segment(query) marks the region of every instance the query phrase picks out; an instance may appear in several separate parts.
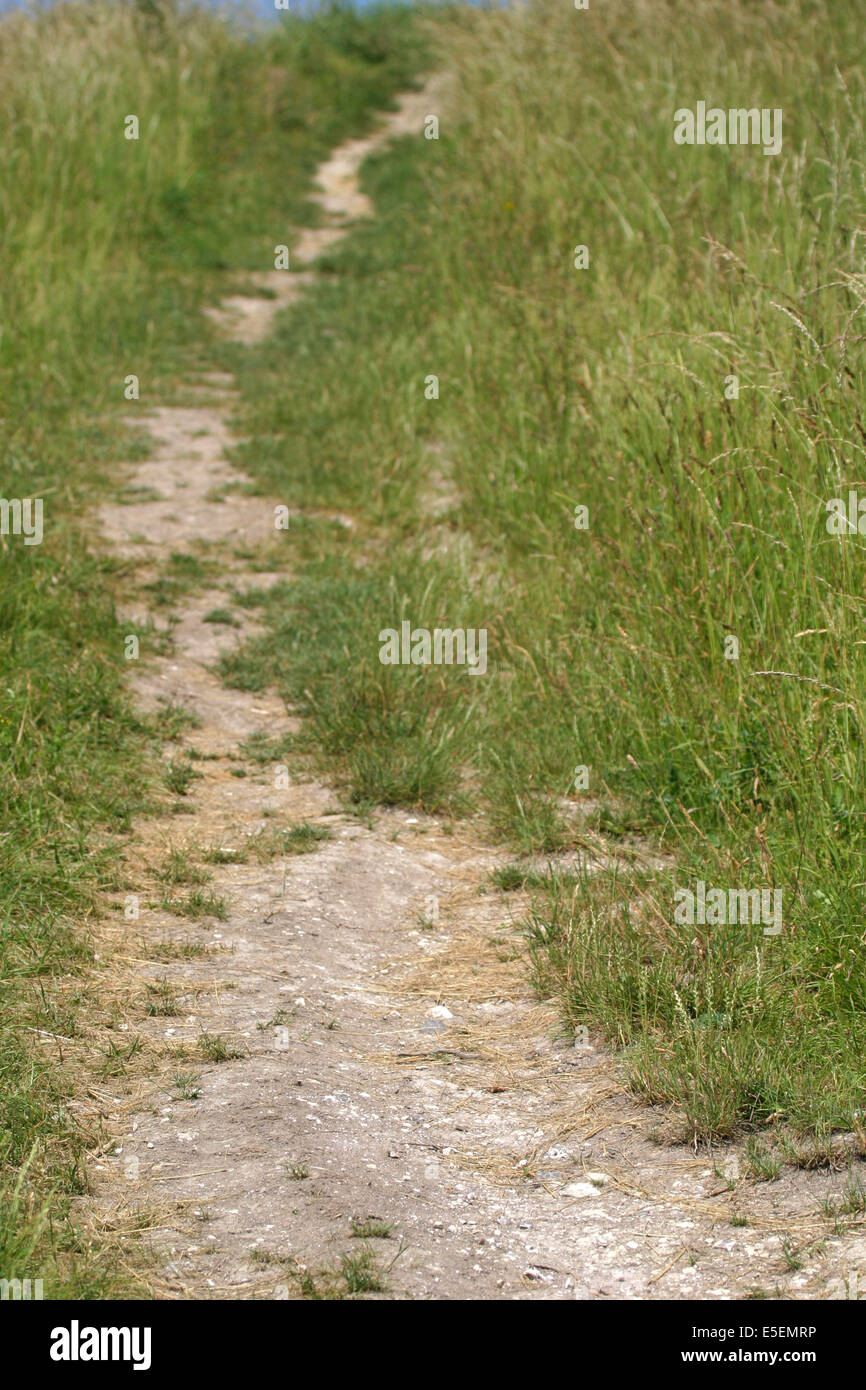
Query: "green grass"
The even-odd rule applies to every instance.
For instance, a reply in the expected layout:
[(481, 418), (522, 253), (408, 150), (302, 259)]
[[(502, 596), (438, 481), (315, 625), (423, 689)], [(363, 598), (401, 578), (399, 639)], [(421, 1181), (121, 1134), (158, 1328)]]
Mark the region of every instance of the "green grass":
[[(237, 457), (257, 484), (291, 506), (294, 579), (235, 601), (267, 622), (267, 634), (223, 662), (227, 680), (250, 691), (275, 682), (306, 719), (291, 748), (325, 764), (360, 811), (385, 803), (482, 817), (515, 855), (549, 855), (549, 873), (506, 866), (493, 884), (535, 894), (526, 929), (538, 989), (558, 996), (567, 1025), (597, 1029), (618, 1051), (626, 1078), (646, 1101), (676, 1108), (689, 1139), (771, 1134), (775, 1147), (754, 1149), (754, 1171), (771, 1176), (787, 1127), (823, 1146), (864, 1107), (864, 677), (862, 541), (827, 534), (825, 502), (866, 484), (862, 406), (864, 43), (854, 7), (804, 0), (768, 11), (736, 0), (610, 0), (583, 13), (547, 0), (506, 11), (445, 11), (435, 23), (440, 63), (459, 74), (459, 106), (441, 113), (440, 140), (411, 137), (368, 163), (364, 179), (380, 214), (329, 257), (317, 293), (279, 317), (274, 341), (251, 352), (213, 338), (199, 308), (273, 263), (273, 247), (317, 215), (305, 201), (315, 163), (411, 77), (424, 55), (411, 14), (331, 11), (247, 38), (215, 16), (158, 5), (71, 5), (0, 24), (1, 440), (4, 496), (45, 499), (45, 541), (36, 547), (3, 537), (0, 603), (0, 1007), (0, 1273), (87, 1298), (123, 1291), (123, 1281), (68, 1219), (70, 1199), (83, 1190), (87, 1136), (67, 1101), (88, 1065), (94, 959), (85, 924), (115, 877), (118, 840), (158, 794), (157, 739), (187, 722), (178, 708), (147, 724), (124, 697), (123, 627), (113, 613), (117, 566), (100, 555), (86, 509), (117, 490), (116, 460), (146, 453), (145, 411), (197, 369), (237, 368), (245, 395)], [(673, 146), (673, 111), (698, 101), (784, 109), (784, 152)], [(408, 618), (415, 626), (487, 629), (488, 672), (380, 665), (378, 633)], [(783, 889), (783, 932), (676, 924), (673, 893), (696, 883)], [(215, 574), (212, 559), (179, 555), (153, 583), (151, 603), (168, 605)], [(602, 837), (618, 860), (592, 876), (557, 872), (556, 856)], [(127, 1037), (92, 1048), (96, 1076), (122, 1080), (143, 1044)], [(364, 1251), (332, 1274), (344, 1294), (376, 1290), (380, 1275)], [(296, 828), (256, 847), (266, 855), (316, 848), (320, 827)], [(193, 916), (227, 912), (222, 899), (200, 888), (162, 904)], [(169, 790), (182, 798), (195, 770), (182, 758), (168, 767)], [(122, 391), (130, 372), (140, 379), (141, 430)], [(853, 1177), (843, 1216), (862, 1212), (862, 1188)], [(178, 1094), (195, 1099), (198, 1077), (179, 1072)], [(122, 138), (128, 113), (140, 116), (140, 140)], [(590, 268), (574, 269), (575, 245), (589, 246)], [(323, 517), (328, 508), (353, 517), (354, 530)], [(47, 1031), (74, 1044), (37, 1045)]]
[(373, 1239), (390, 1239), (393, 1231), (392, 1224), (376, 1217), (364, 1218), (353, 1218), (351, 1222), (351, 1233), (353, 1237), (366, 1240)]
[[(103, 556), (91, 508), (118, 491), (117, 462), (147, 456), (146, 412), (199, 370), (230, 366), (235, 350), (215, 338), (200, 310), (273, 261), (273, 248), (317, 215), (306, 201), (314, 166), (339, 139), (362, 133), (373, 112), (409, 81), (424, 56), (409, 13), (357, 15), (337, 7), (310, 20), (289, 16), (253, 35), (202, 9), (183, 13), (167, 0), (119, 5), (93, 1), (35, 15), (5, 14), (0, 29), (0, 259), (0, 448), (2, 497), (44, 499), (44, 540), (30, 547), (14, 534), (0, 538), (0, 901), (0, 1275), (43, 1278), (46, 1296), (104, 1297), (129, 1291), (119, 1265), (69, 1221), (69, 1203), (86, 1185), (83, 1154), (94, 1138), (67, 1103), (89, 1073), (121, 1076), (133, 1054), (126, 1042), (90, 1045), (112, 1021), (89, 982), (99, 969), (86, 927), (104, 889), (115, 887), (117, 850), (134, 817), (158, 803), (159, 737), (175, 737), (191, 721), (183, 709), (167, 707), (153, 722), (138, 718), (124, 692), (123, 625), (113, 611), (118, 565)], [(150, 601), (169, 605), (214, 572), (208, 559), (178, 555), (156, 581)], [(220, 900), (200, 890), (177, 902), (184, 913), (225, 912)], [(186, 793), (194, 770), (178, 760), (166, 772), (175, 795)], [(139, 377), (139, 402), (124, 399), (125, 378)], [(127, 115), (139, 116), (139, 140), (123, 138)], [(168, 882), (184, 880), (177, 864), (167, 872)]]
[(237, 627), (241, 625), (230, 609), (226, 608), (217, 608), (212, 610), (205, 616), (204, 621), (211, 623)]
[(169, 853), (161, 868), (156, 871), (156, 877), (162, 882), (173, 885), (201, 885), (210, 881), (210, 873), (194, 863), (188, 851), (174, 848)]
[(171, 984), (168, 979), (164, 978), (156, 984), (148, 985), (147, 990), (150, 997), (147, 1006), (147, 1013), (151, 1016), (159, 1016), (170, 1017), (179, 1015), (178, 1000), (182, 992), (177, 986)]
[(167, 788), (178, 796), (186, 796), (194, 780), (202, 775), (196, 772), (188, 758), (174, 758), (165, 764), (163, 776)]
[(217, 1063), (242, 1057), (244, 1053), (230, 1044), (224, 1037), (203, 1031), (198, 1040), (198, 1047), (200, 1052), (205, 1059), (213, 1063)]
[(177, 1098), (183, 1100), (197, 1100), (201, 1094), (200, 1078), (196, 1073), (177, 1072), (173, 1080), (173, 1083)]
[[(298, 1264), (292, 1257), (270, 1257), (267, 1262), (276, 1261), (285, 1265), (292, 1283), (301, 1299), (313, 1301), (337, 1301), (356, 1298), (368, 1293), (385, 1292), (387, 1288), (383, 1273), (377, 1262), (373, 1248), (365, 1244), (356, 1252), (346, 1252), (340, 1256), (338, 1265), (314, 1270)], [(264, 1264), (259, 1252), (254, 1252)]]
[(204, 918), (213, 917), (219, 920), (227, 920), (229, 913), (225, 899), (208, 889), (196, 888), (184, 897), (175, 897), (165, 892), (158, 903), (160, 910), (182, 917), (187, 917), (193, 920), (200, 920)]
[(332, 838), (332, 832), (329, 827), (305, 821), (286, 829), (263, 830), (249, 840), (249, 850), (258, 862), (268, 862), (273, 858), (279, 856), (304, 854), (313, 852), (324, 842)]
[(265, 864), (278, 857), (310, 853), (314, 851), (324, 842), (332, 838), (332, 832), (329, 827), (305, 821), (287, 828), (263, 829), (236, 847), (214, 846), (204, 851), (203, 856), (206, 862), (218, 865), (247, 863), (251, 857), (257, 863)]
[[(647, 874), (622, 863), (579, 886), (559, 882), (541, 894), (528, 927), (539, 987), (559, 994), (568, 1024), (600, 1027), (640, 1096), (680, 1109), (684, 1134), (706, 1139), (781, 1125), (818, 1134), (849, 1128), (864, 1096), (864, 728), (863, 543), (827, 534), (825, 501), (864, 483), (864, 92), (862, 27), (849, 7), (807, 0), (767, 12), (746, 3), (610, 1), (585, 13), (551, 3), (446, 16), (439, 28), (440, 62), (459, 74), (460, 108), (442, 115), (439, 141), (411, 137), (365, 166), (379, 216), (329, 257), (330, 279), (298, 309), (280, 315), (275, 341), (241, 363), (246, 406), (239, 460), (292, 509), (297, 576), (261, 599), (270, 633), (224, 663), (227, 679), (249, 690), (275, 680), (306, 718), (303, 740), (361, 806), (391, 802), (446, 813), (474, 807), (516, 852), (555, 854), (607, 829), (627, 851), (637, 835), (676, 866)], [(784, 109), (784, 152), (673, 145), (673, 112), (697, 102)], [(378, 632), (407, 618), (415, 625), (488, 629), (488, 674), (378, 663)], [(759, 926), (679, 928), (673, 918), (674, 892), (699, 880), (726, 887), (783, 889), (783, 933), (767, 939)], [(353, 531), (303, 513), (332, 507), (354, 518)], [(590, 247), (589, 269), (574, 269), (576, 245)], [(439, 399), (424, 396), (429, 374), (439, 377)], [(588, 529), (574, 527), (576, 507), (588, 507)]]

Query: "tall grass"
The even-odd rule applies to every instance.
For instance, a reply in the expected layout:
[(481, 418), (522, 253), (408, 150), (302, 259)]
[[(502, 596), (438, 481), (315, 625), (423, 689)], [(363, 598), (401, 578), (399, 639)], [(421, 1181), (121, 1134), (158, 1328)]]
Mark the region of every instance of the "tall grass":
[[(97, 1296), (120, 1287), (117, 1271), (68, 1222), (69, 1202), (86, 1182), (81, 1155), (92, 1137), (67, 1101), (99, 1059), (98, 1036), (115, 1024), (92, 979), (96, 967), (87, 930), (101, 888), (116, 883), (120, 839), (150, 800), (149, 727), (136, 717), (123, 693), (123, 633), (112, 606), (114, 563), (101, 555), (91, 510), (116, 480), (116, 462), (147, 447), (122, 421), (136, 407), (124, 399), (124, 377), (138, 375), (144, 411), (186, 371), (223, 362), (199, 309), (245, 271), (272, 266), (274, 244), (292, 241), (294, 225), (313, 214), (304, 206), (312, 168), (337, 139), (358, 132), (420, 60), (407, 14), (358, 16), (339, 8), (250, 33), (204, 11), (143, 2), (68, 4), (34, 16), (10, 15), (0, 21), (0, 496), (44, 501), (44, 541), (31, 547), (13, 534), (0, 538), (0, 1003), (0, 1277), (43, 1277), (46, 1292)], [(139, 117), (139, 140), (123, 137), (128, 115)]]
[[(248, 465), (300, 505), (327, 502), (355, 513), (358, 538), (300, 521), (298, 550), (318, 555), (297, 585), (271, 595), (274, 638), (259, 648), (260, 676), (276, 673), (309, 713), (311, 730), (360, 800), (403, 800), (441, 810), (469, 795), (516, 849), (552, 853), (585, 840), (573, 769), (587, 764), (596, 824), (614, 833), (637, 829), (675, 856), (675, 870), (590, 883), (539, 903), (531, 930), (541, 979), (560, 990), (569, 1021), (596, 1023), (621, 1049), (634, 1083), (651, 1099), (679, 1104), (693, 1133), (707, 1137), (780, 1120), (818, 1129), (850, 1126), (863, 1098), (864, 1004), (864, 542), (827, 534), (825, 501), (866, 485), (862, 383), (864, 327), (864, 38), (852, 8), (813, 0), (770, 8), (743, 3), (600, 0), (586, 13), (548, 2), (448, 19), (438, 33), (444, 61), (458, 72), (459, 98), (435, 142), (417, 138), (367, 170), (383, 219), (333, 258), (340, 281), (284, 321), (280, 356), (250, 363)], [(487, 626), (490, 674), (379, 666), (377, 633), (408, 616), (416, 626)], [(783, 889), (783, 934), (766, 939), (760, 927), (674, 929), (674, 889), (700, 879), (727, 887)], [(674, 111), (697, 103), (784, 109), (784, 152), (674, 145)], [(445, 514), (431, 505), (431, 477), (445, 472)], [(427, 374), (439, 376), (439, 400), (424, 399)], [(574, 268), (576, 245), (589, 247), (589, 269)], [(576, 506), (589, 507), (589, 529), (574, 528)]]

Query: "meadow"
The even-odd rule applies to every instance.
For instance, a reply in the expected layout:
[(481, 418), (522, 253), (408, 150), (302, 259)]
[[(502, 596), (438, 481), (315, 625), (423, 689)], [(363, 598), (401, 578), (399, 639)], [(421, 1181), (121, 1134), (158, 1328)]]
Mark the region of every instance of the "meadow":
[[(330, 261), (331, 280), (281, 325), (273, 348), (238, 364), (248, 401), (243, 465), (295, 507), (299, 575), (265, 601), (273, 635), (226, 669), (242, 685), (275, 679), (308, 717), (306, 736), (362, 812), (381, 803), (417, 806), (446, 817), (472, 814), (516, 856), (508, 882), (535, 886), (527, 930), (539, 989), (559, 995), (568, 1027), (589, 1026), (617, 1049), (630, 1084), (647, 1100), (674, 1106), (691, 1141), (789, 1130), (821, 1145), (834, 1130), (860, 1128), (864, 1041), (863, 538), (828, 530), (828, 503), (864, 486), (862, 392), (864, 278), (863, 41), (853, 12), (842, 4), (610, 3), (584, 11), (546, 3), (452, 16), (438, 28), (439, 62), (457, 76), (457, 95), (436, 139), (411, 141), (367, 167), (379, 216)], [(488, 673), (378, 662), (378, 633), (408, 620), (415, 626), (487, 630)], [(677, 144), (675, 111), (705, 105), (783, 111), (782, 148)], [(699, 882), (739, 891), (782, 891), (782, 931), (766, 936), (760, 922), (677, 923), (675, 895)], [(560, 854), (584, 850), (599, 871), (563, 870)], [(313, 506), (349, 512), (356, 529), (302, 513)]]
[[(863, 395), (865, 43), (854, 7), (822, 0), (759, 8), (742, 0), (594, 0), (588, 11), (540, 0), (510, 10), (330, 11), (249, 35), (214, 15), (141, 3), (72, 5), (0, 22), (0, 381), (3, 496), (45, 499), (44, 543), (3, 536), (0, 602), (0, 886), (1, 1271), (29, 1268), (37, 1251), (51, 1291), (98, 1297), (123, 1290), (119, 1274), (69, 1216), (94, 1134), (69, 1101), (110, 1062), (97, 1040), (111, 1020), (88, 930), (136, 815), (157, 796), (154, 760), (162, 730), (135, 712), (124, 692), (123, 632), (113, 606), (119, 574), (87, 520), (95, 502), (117, 490), (116, 463), (148, 449), (147, 430), (130, 425), (123, 380), (136, 373), (144, 405), (169, 400), (182, 371), (232, 369), (243, 395), (235, 455), (259, 490), (290, 505), (293, 577), (250, 598), (268, 630), (222, 668), (234, 687), (276, 685), (306, 719), (293, 751), (326, 772), (361, 818), (395, 804), (470, 823), (512, 857), (490, 888), (531, 890), (524, 933), (538, 991), (559, 999), (563, 1024), (611, 1045), (633, 1090), (676, 1115), (680, 1138), (707, 1143), (739, 1137), (810, 1164), (840, 1129), (863, 1135), (864, 1073), (864, 541), (858, 530), (826, 523), (865, 492)], [(317, 214), (306, 200), (316, 162), (431, 65), (454, 75), (435, 139), (407, 138), (367, 163), (363, 179), (378, 214), (323, 260), (316, 290), (278, 317), (275, 337), (256, 350), (220, 342), (199, 313)], [(782, 148), (676, 144), (674, 112), (700, 103), (783, 111)], [(380, 663), (380, 632), (414, 627), (486, 631), (486, 671)], [(766, 936), (761, 921), (677, 921), (676, 896), (700, 882), (731, 892), (781, 892), (781, 932)], [(128, 114), (139, 115), (140, 140), (123, 138)]]
[[(163, 728), (136, 715), (125, 693), (124, 629), (114, 611), (118, 566), (93, 533), (92, 508), (119, 489), (117, 462), (142, 456), (149, 443), (124, 389), (129, 374), (138, 376), (141, 405), (169, 400), (180, 372), (216, 366), (202, 307), (248, 270), (271, 262), (273, 245), (316, 214), (305, 201), (315, 163), (345, 134), (359, 131), (417, 67), (420, 50), (405, 17), (340, 10), (251, 32), (209, 13), (144, 0), (133, 5), (69, 4), (35, 16), (11, 14), (0, 22), (0, 450), (4, 499), (42, 498), (45, 538), (36, 546), (11, 532), (0, 537), (0, 901), (0, 1274), (31, 1273), (36, 1256), (48, 1295), (104, 1296), (122, 1289), (125, 1276), (69, 1218), (70, 1203), (87, 1188), (83, 1155), (100, 1137), (84, 1094), (118, 1066), (105, 1034), (116, 1022), (89, 931), (101, 894), (122, 884), (121, 859), (132, 821), (159, 795), (155, 755)], [(124, 138), (129, 114), (139, 117), (139, 140)]]

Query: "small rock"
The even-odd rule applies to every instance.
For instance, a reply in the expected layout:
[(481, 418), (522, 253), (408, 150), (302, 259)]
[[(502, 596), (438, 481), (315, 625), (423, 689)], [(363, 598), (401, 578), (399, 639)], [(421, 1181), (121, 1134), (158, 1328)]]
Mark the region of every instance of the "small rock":
[(562, 1195), (569, 1198), (592, 1197), (597, 1196), (597, 1189), (589, 1182), (576, 1182), (568, 1185), (562, 1189)]

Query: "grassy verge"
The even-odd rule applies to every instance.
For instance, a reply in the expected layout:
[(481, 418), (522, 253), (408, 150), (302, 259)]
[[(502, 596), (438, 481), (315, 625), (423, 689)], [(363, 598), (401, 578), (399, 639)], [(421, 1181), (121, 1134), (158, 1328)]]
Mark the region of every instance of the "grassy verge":
[[(847, 7), (806, 0), (771, 11), (713, 0), (657, 5), (613, 0), (583, 12), (548, 3), (449, 18), (439, 28), (442, 62), (457, 72), (461, 97), (434, 140), (410, 139), (366, 168), (380, 216), (332, 258), (333, 281), (282, 320), (275, 345), (246, 359), (247, 467), (290, 505), (302, 577), (262, 598), (272, 631), (226, 673), (247, 686), (275, 678), (306, 714), (309, 743), (327, 757), (356, 803), (397, 802), (450, 812), (475, 804), (519, 853), (577, 850), (596, 834), (651, 841), (659, 868), (602, 870), (581, 884), (559, 875), (539, 890), (529, 929), (540, 987), (559, 991), (568, 1022), (602, 1029), (641, 1095), (680, 1108), (686, 1134), (707, 1139), (782, 1124), (817, 1134), (857, 1128), (864, 1095), (864, 669), (862, 539), (828, 534), (825, 502), (864, 485), (863, 391), (863, 36)], [(783, 151), (674, 144), (674, 111), (698, 103), (783, 110)], [(411, 625), (488, 630), (488, 675), (438, 665), (380, 665), (380, 630)], [(678, 923), (676, 894), (699, 883), (727, 890), (782, 890), (781, 932), (765, 936), (764, 921)], [(576, 267), (575, 247), (588, 248), (588, 268)]]
[[(312, 216), (304, 201), (313, 167), (336, 140), (357, 132), (410, 76), (422, 57), (407, 13), (354, 15), (338, 8), (306, 21), (290, 17), (252, 37), (211, 15), (159, 3), (62, 5), (33, 18), (14, 14), (0, 22), (0, 251), (5, 269), (0, 297), (0, 451), (4, 499), (43, 499), (42, 544), (10, 532), (0, 537), (0, 731), (4, 768), (0, 805), (0, 1091), (0, 1278), (43, 1278), (45, 1295), (103, 1296), (125, 1290), (115, 1264), (74, 1230), (68, 1206), (85, 1182), (81, 1156), (94, 1131), (70, 1100), (104, 1060), (96, 1041), (113, 1023), (100, 997), (88, 928), (100, 890), (115, 883), (122, 837), (152, 794), (150, 743), (159, 731), (136, 718), (123, 694), (123, 633), (112, 604), (114, 567), (91, 543), (89, 509), (113, 487), (112, 462), (147, 446), (122, 419), (138, 407), (123, 396), (127, 376), (138, 376), (142, 409), (173, 387), (181, 371), (215, 363), (199, 305), (230, 288), (231, 277), (273, 265), (273, 245), (291, 240), (291, 226)], [(124, 138), (129, 115), (138, 118), (138, 140)]]

